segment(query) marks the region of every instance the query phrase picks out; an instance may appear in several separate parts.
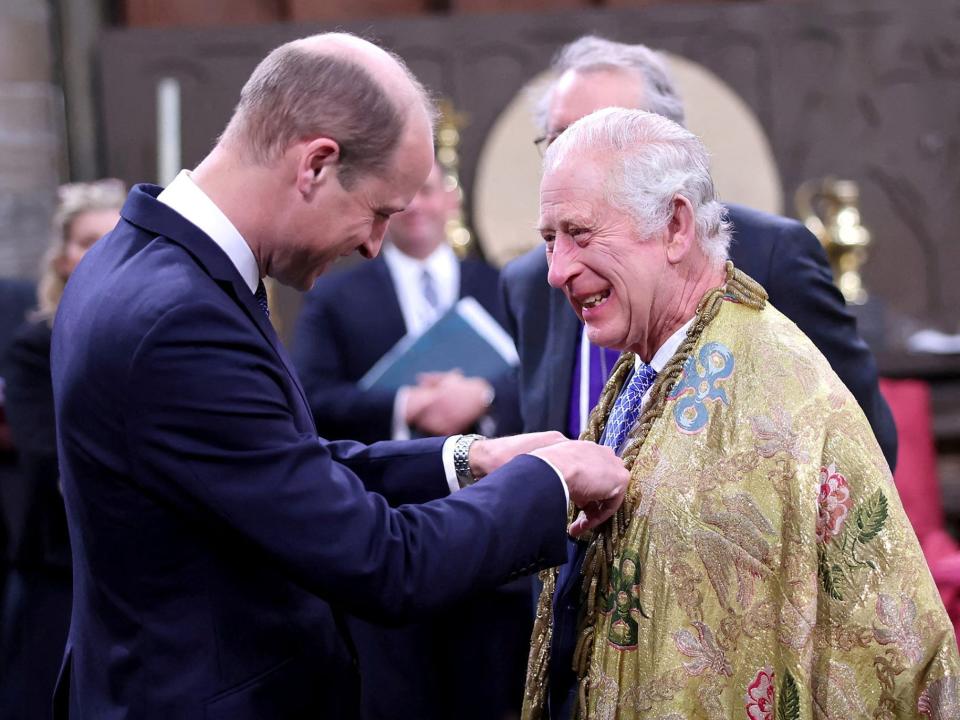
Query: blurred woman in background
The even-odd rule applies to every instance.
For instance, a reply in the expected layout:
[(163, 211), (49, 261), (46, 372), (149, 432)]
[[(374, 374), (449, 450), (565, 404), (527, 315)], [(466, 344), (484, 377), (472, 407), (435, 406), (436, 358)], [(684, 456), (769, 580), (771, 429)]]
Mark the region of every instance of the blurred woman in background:
[(126, 194), (123, 183), (117, 180), (62, 185), (53, 222), (51, 246), (44, 257), (37, 295), (38, 308), (17, 332), (4, 363), (6, 410), (12, 438), (18, 453), (19, 470), (13, 488), (5, 488), (4, 495), (10, 535), (9, 550), (12, 567), (0, 608), (0, 720), (47, 718), (51, 716), (51, 700), (69, 626), (71, 598), (70, 547), (62, 498), (59, 491), (54, 411), (50, 363), (51, 331), (58, 305), (68, 279), (88, 249), (117, 223)]

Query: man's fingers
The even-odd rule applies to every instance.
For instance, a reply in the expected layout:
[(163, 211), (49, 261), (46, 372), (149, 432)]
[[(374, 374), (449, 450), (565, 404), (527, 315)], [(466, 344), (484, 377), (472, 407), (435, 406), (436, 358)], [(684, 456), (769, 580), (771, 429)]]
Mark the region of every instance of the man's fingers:
[(442, 372), (425, 372), (417, 375), (418, 384), (422, 387), (430, 388), (435, 387), (442, 383), (446, 376), (446, 373)]
[(577, 537), (585, 532), (598, 526), (604, 522), (613, 515), (620, 503), (615, 505), (604, 503), (594, 503), (592, 509), (581, 511), (568, 530), (569, 534), (573, 537)]
[(568, 533), (573, 537), (577, 537), (583, 533), (600, 525), (612, 516), (620, 507), (625, 497), (625, 488), (619, 488), (609, 499), (590, 503), (582, 510), (568, 528)]

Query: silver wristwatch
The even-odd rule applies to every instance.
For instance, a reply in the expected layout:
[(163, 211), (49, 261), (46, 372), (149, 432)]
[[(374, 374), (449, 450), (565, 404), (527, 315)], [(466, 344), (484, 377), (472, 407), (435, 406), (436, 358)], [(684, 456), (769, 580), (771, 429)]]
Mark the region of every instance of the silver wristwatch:
[(474, 484), (479, 479), (472, 473), (469, 462), (469, 452), (472, 444), (478, 440), (486, 439), (484, 436), (476, 434), (464, 434), (455, 443), (453, 451), (453, 461), (456, 478), (461, 488)]

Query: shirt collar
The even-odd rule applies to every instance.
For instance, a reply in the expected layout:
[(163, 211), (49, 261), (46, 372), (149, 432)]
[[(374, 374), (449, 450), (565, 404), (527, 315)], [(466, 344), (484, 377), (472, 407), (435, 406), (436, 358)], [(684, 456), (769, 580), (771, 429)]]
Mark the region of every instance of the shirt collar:
[(256, 292), (260, 279), (259, 269), (255, 258), (249, 246), (237, 229), (227, 217), (196, 183), (188, 170), (181, 170), (171, 183), (158, 195), (158, 200), (168, 206), (206, 234), (218, 245), (231, 261), (252, 293)]
[[(649, 366), (659, 373), (676, 352), (686, 336), (688, 330), (692, 325), (694, 318), (692, 318), (674, 332), (661, 346), (654, 355)], [(638, 355), (635, 358), (635, 368), (639, 371), (643, 362)]]
[(419, 277), (424, 269), (428, 269), (435, 278), (446, 276), (449, 272), (449, 267), (456, 263), (456, 257), (452, 249), (447, 243), (443, 243), (427, 257), (421, 260), (408, 256), (397, 248), (390, 242), (384, 244), (383, 250), (384, 258), (388, 265), (396, 271), (408, 276)]

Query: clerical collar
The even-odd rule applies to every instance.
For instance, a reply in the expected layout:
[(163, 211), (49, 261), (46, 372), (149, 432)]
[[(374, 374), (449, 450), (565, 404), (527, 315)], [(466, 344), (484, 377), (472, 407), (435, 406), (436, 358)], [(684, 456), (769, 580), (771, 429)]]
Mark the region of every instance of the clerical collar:
[(160, 194), (157, 199), (175, 211), (210, 237), (228, 257), (252, 292), (256, 293), (260, 278), (259, 269), (254, 255), (249, 246), (237, 229), (222, 211), (204, 191), (192, 179), (190, 171), (183, 169)]

